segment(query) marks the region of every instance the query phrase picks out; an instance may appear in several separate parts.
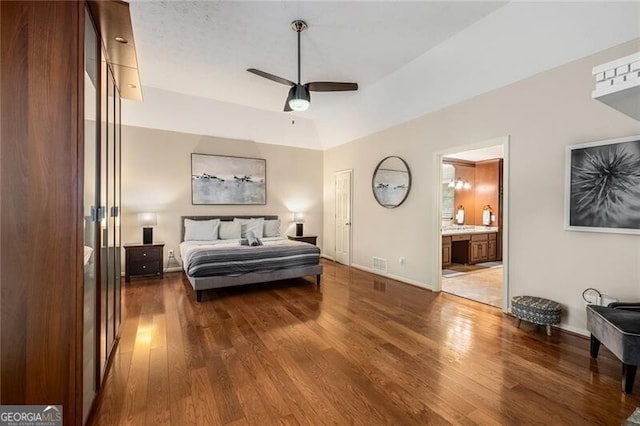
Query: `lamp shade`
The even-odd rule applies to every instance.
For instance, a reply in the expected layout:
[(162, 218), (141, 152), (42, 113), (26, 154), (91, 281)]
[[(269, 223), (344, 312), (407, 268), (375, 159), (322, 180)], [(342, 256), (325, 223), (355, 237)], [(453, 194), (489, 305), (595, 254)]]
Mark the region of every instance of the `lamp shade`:
[(290, 90), (288, 97), (288, 103), (290, 108), (295, 111), (303, 111), (307, 110), (310, 104), (310, 94), (308, 90), (305, 86), (301, 85), (294, 85)]
[(304, 221), (304, 214), (301, 212), (295, 212), (294, 215), (294, 222), (299, 223), (303, 223)]
[(140, 226), (147, 227), (156, 226), (157, 224), (157, 214), (155, 213), (139, 213), (138, 216), (138, 222)]

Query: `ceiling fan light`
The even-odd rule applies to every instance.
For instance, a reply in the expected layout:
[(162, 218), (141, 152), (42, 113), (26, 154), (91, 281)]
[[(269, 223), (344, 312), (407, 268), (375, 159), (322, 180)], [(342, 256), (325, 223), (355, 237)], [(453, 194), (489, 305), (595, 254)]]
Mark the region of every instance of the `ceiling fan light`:
[(303, 111), (307, 110), (310, 104), (310, 95), (308, 90), (304, 86), (300, 85), (295, 85), (297, 86), (292, 87), (289, 93), (289, 99), (288, 103), (290, 108), (295, 111)]
[(292, 99), (289, 101), (289, 105), (293, 111), (304, 111), (308, 109), (309, 105), (310, 104), (308, 100), (302, 99)]

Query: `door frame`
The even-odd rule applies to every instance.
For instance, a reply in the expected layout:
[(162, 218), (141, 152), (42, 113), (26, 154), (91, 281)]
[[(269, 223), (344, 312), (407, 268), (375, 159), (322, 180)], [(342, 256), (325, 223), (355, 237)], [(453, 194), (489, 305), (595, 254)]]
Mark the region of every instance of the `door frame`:
[(510, 181), (509, 164), (510, 164), (509, 157), (510, 135), (499, 137), (472, 144), (453, 147), (434, 152), (434, 166), (436, 182), (434, 207), (435, 205), (434, 218), (431, 229), (433, 234), (437, 236), (434, 240), (435, 251), (436, 255), (435, 258), (434, 273), (432, 274), (433, 290), (437, 292), (441, 291), (442, 269), (442, 243), (441, 230), (442, 224), (441, 220), (442, 202), (442, 165), (443, 157), (449, 154), (478, 149), (499, 145), (503, 145), (503, 203), (502, 207), (503, 223), (502, 222), (503, 230), (502, 242), (503, 252), (503, 297), (502, 308), (503, 312), (508, 312), (509, 298), (509, 260), (510, 256), (509, 247), (509, 186)]
[(353, 219), (353, 169), (345, 169), (343, 170), (335, 171), (334, 174), (333, 208), (334, 220), (333, 234), (334, 242), (334, 258), (333, 260), (337, 262), (337, 233), (336, 210), (336, 181), (339, 174), (349, 173), (350, 178), (349, 195), (349, 202), (350, 206), (349, 211), (349, 222), (351, 223), (349, 226), (349, 246), (348, 263), (345, 265), (350, 267), (352, 262), (353, 226), (352, 228)]

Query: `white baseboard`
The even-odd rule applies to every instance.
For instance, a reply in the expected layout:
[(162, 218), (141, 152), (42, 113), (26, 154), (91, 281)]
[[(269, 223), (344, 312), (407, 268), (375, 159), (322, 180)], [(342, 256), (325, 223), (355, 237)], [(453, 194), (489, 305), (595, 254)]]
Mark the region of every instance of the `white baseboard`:
[(566, 331), (582, 336), (587, 337), (591, 336), (588, 330), (578, 328), (564, 324), (561, 324), (557, 327), (559, 328)]
[(321, 257), (332, 261), (335, 261), (334, 257), (328, 255), (322, 254), (321, 253)]
[(424, 283), (403, 277), (392, 274), (386, 273), (367, 267), (358, 264), (352, 263), (352, 267), (377, 275), (392, 279), (398, 281), (415, 286), (429, 290), (433, 292), (433, 286), (428, 285)]
[(164, 272), (178, 272), (183, 270), (184, 269), (180, 266), (172, 266), (174, 267), (170, 267), (164, 268)]

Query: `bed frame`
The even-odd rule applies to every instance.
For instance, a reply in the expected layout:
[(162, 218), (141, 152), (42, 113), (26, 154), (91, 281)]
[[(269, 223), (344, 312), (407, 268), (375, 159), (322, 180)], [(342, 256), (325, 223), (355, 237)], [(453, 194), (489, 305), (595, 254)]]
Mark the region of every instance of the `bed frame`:
[[(323, 268), (321, 263), (317, 265), (308, 265), (289, 268), (266, 272), (257, 272), (249, 273), (238, 276), (192, 277), (185, 273), (195, 292), (197, 302), (201, 302), (204, 290), (235, 286), (297, 278), (313, 275), (316, 277), (316, 286), (320, 285)], [(219, 219), (222, 221), (231, 221), (235, 218), (247, 219), (254, 218), (263, 218), (266, 220), (273, 220), (278, 219), (278, 216), (272, 216), (253, 215), (251, 216), (181, 216), (181, 242), (184, 241), (184, 219), (197, 220), (204, 220)]]

